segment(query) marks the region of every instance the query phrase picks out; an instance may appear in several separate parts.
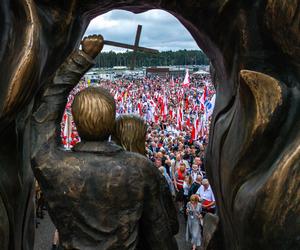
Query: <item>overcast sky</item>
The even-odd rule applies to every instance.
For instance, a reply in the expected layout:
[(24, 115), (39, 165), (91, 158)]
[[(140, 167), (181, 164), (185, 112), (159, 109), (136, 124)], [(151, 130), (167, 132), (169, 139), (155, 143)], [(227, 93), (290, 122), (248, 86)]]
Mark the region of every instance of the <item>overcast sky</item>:
[[(92, 20), (86, 32), (86, 35), (95, 34), (102, 34), (105, 39), (125, 43), (133, 44), (135, 39), (135, 35), (138, 23), (143, 26), (140, 42), (140, 46), (148, 47), (160, 50), (160, 51), (186, 49), (190, 50), (195, 49), (199, 50), (199, 48), (192, 37), (183, 25), (173, 16), (165, 11), (157, 10), (153, 10), (138, 14), (133, 14), (133, 13), (121, 10), (114, 10), (98, 17)], [(103, 51), (108, 51), (112, 50), (117, 51), (126, 51), (124, 50), (106, 45)]]

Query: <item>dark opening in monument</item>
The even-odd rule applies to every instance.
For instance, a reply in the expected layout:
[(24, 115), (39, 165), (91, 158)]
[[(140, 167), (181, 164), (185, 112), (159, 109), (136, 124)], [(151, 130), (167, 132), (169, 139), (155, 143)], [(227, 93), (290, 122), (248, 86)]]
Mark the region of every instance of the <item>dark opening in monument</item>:
[[(102, 53), (95, 59), (96, 63), (93, 69), (86, 74), (80, 85), (73, 90), (69, 98), (62, 125), (62, 131), (63, 143), (70, 149), (79, 139), (75, 130), (69, 128), (72, 123), (71, 104), (75, 93), (91, 85), (100, 85), (109, 89), (111, 93), (115, 98), (117, 103), (117, 115), (124, 113), (133, 113), (141, 115), (148, 122), (164, 123), (164, 119), (169, 121), (169, 116), (178, 120), (176, 115), (188, 107), (193, 114), (183, 113), (182, 125), (176, 124), (169, 129), (175, 129), (182, 126), (197, 124), (197, 133), (205, 134), (209, 127), (208, 120), (212, 113), (215, 97), (212, 99), (214, 92), (208, 70), (209, 62), (206, 56), (199, 48), (188, 32), (173, 15), (161, 10), (152, 10), (142, 14), (135, 14), (120, 10), (106, 13), (92, 20), (85, 35), (100, 33), (110, 39), (129, 43), (133, 43), (136, 23), (143, 23), (144, 33), (139, 33), (136, 46), (142, 49), (131, 52), (121, 43), (109, 41), (105, 46)], [(148, 82), (147, 91), (153, 87), (150, 93), (136, 93), (137, 89), (133, 90), (131, 81), (136, 80), (141, 84), (142, 79), (147, 77), (151, 80), (162, 79), (157, 82)], [(113, 90), (107, 82), (119, 79), (122, 81), (116, 82)], [(154, 53), (144, 46), (158, 49), (159, 53)], [(138, 103), (132, 104), (134, 98), (141, 99)], [(130, 98), (128, 107), (123, 101)], [(209, 110), (205, 118), (199, 117), (206, 114), (206, 106)], [(121, 86), (123, 80), (128, 81), (127, 85)], [(149, 105), (145, 108), (143, 103), (153, 103)], [(191, 86), (187, 85), (186, 81), (191, 81)], [(162, 112), (166, 118), (160, 119)], [(183, 88), (176, 91), (175, 86)], [(164, 89), (174, 88), (171, 92)], [(68, 133), (72, 139), (66, 139)], [(162, 110), (162, 106), (166, 106), (166, 110)], [(140, 39), (143, 44), (139, 47)], [(115, 47), (108, 46), (116, 43)], [(167, 107), (171, 100), (171, 107)], [(129, 91), (134, 92), (133, 97)], [(130, 71), (133, 65), (134, 71)], [(69, 126), (65, 126), (66, 120)], [(149, 110), (148, 115), (145, 109)], [(158, 90), (156, 85), (160, 85)], [(194, 135), (194, 140), (198, 137)]]
[[(33, 190), (33, 170), (48, 196), (50, 206), (62, 205), (56, 214), (65, 234), (65, 238), (71, 248), (79, 244), (91, 244), (90, 239), (82, 242), (83, 235), (73, 238), (79, 232), (73, 229), (82, 217), (90, 216), (95, 218), (98, 214), (85, 213), (76, 205), (76, 209), (64, 209), (80, 199), (75, 192), (83, 186), (69, 183), (71, 170), (85, 170), (78, 167), (79, 162), (89, 162), (89, 157), (75, 161), (80, 153), (66, 159), (68, 152), (52, 151), (57, 146), (52, 140), (58, 136), (55, 132), (60, 131), (59, 124), (63, 110), (58, 110), (57, 105), (65, 104), (66, 98), (59, 98), (64, 90), (70, 91), (67, 78), (63, 81), (52, 81), (58, 69), (78, 46), (88, 24), (92, 18), (114, 9), (122, 9), (138, 13), (154, 8), (163, 9), (175, 16), (186, 27), (214, 65), (214, 81), (218, 96), (211, 125), (210, 138), (206, 154), (208, 174), (216, 196), (219, 220), (217, 234), (204, 233), (204, 249), (299, 249), (299, 217), (300, 213), (299, 200), (299, 137), (299, 103), (299, 43), (299, 1), (274, 0), (258, 1), (239, 1), (215, 0), (191, 1), (107, 0), (67, 1), (31, 0), (2, 0), (0, 6), (1, 19), (0, 78), (0, 133), (2, 140), (0, 148), (0, 248), (7, 250), (32, 250), (34, 241)], [(115, 213), (102, 213), (110, 216), (85, 221), (81, 226), (81, 232), (94, 232), (93, 225), (104, 219), (114, 218)], [(100, 51), (99, 38), (86, 39), (85, 46), (88, 56)], [(83, 53), (72, 58), (81, 65), (90, 66), (89, 58)], [(154, 236), (144, 248), (165, 249), (157, 247)], [(162, 240), (173, 249), (172, 236)], [(85, 205), (98, 196), (95, 192), (86, 201)], [(105, 165), (110, 169), (116, 159), (111, 159)], [(83, 173), (71, 176), (76, 177), (79, 185)], [(117, 159), (120, 166), (126, 161), (125, 157)], [(55, 177), (47, 183), (43, 177)], [(120, 59), (118, 65), (126, 64), (126, 60)], [(115, 222), (129, 222), (123, 217)], [(148, 228), (159, 224), (148, 223)], [(44, 92), (50, 82), (50, 91)], [(162, 235), (172, 235), (171, 230)], [(60, 175), (53, 172), (64, 170)], [(146, 212), (156, 211), (159, 206)], [(158, 228), (165, 229), (166, 223)], [(128, 194), (119, 191), (120, 196)], [(160, 193), (155, 191), (147, 194)], [(130, 195), (135, 198), (140, 196)]]

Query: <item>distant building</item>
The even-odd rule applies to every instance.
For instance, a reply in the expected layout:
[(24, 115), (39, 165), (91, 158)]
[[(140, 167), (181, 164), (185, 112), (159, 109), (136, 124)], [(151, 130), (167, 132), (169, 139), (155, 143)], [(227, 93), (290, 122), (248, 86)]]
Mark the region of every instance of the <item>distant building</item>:
[(114, 65), (113, 70), (126, 70), (129, 68), (126, 66), (115, 66)]
[(170, 68), (168, 67), (148, 67), (150, 68), (146, 68), (146, 75), (151, 77), (152, 76), (157, 76), (161, 78), (168, 78), (170, 75)]
[(186, 70), (186, 68), (188, 68), (190, 73), (192, 73), (198, 70), (199, 67), (193, 66), (159, 66), (155, 67), (150, 67), (146, 68), (146, 75), (151, 77), (152, 76), (157, 76), (163, 78), (168, 78), (173, 76), (174, 78), (181, 77), (181, 78), (185, 76)]
[(146, 69), (146, 75), (151, 77), (152, 76), (157, 76), (162, 78), (177, 77), (184, 77), (186, 70), (186, 68), (180, 67), (167, 67), (160, 66), (156, 67), (150, 67)]
[(193, 75), (209, 75), (209, 72), (208, 71), (200, 70), (199, 70), (195, 72), (194, 71)]
[(172, 77), (176, 78), (179, 77), (183, 78), (185, 75), (186, 71), (186, 67), (170, 67), (170, 77), (174, 76)]

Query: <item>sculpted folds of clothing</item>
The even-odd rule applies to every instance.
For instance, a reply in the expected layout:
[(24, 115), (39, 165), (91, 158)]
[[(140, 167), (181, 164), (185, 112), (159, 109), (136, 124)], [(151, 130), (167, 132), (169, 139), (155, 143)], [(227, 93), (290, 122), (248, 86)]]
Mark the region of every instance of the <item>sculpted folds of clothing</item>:
[(146, 158), (133, 153), (123, 151), (117, 146), (113, 146), (108, 143), (103, 143), (98, 147), (103, 149), (107, 145), (110, 150), (115, 147), (114, 151), (107, 150), (88, 153), (85, 148), (80, 147), (83, 152), (78, 151), (75, 153), (71, 152), (57, 151), (50, 153), (47, 162), (37, 157), (35, 162), (36, 173), (41, 183), (45, 188), (45, 195), (49, 202), (50, 214), (58, 228), (64, 247), (83, 249), (135, 249), (137, 243), (139, 226), (147, 238), (142, 240), (149, 240), (149, 249), (176, 249), (176, 245), (170, 245), (171, 227), (174, 223), (169, 220), (167, 212), (164, 208), (163, 199), (160, 194), (162, 188), (159, 173)]
[[(90, 245), (92, 241), (94, 244), (91, 249), (113, 249), (112, 246), (117, 246), (121, 249), (134, 249), (136, 242), (138, 229), (137, 222), (141, 218), (144, 195), (144, 184), (141, 169), (135, 165), (136, 157), (131, 163), (127, 153), (116, 146), (116, 150), (109, 152), (108, 151), (95, 153), (79, 152), (74, 153), (70, 152), (57, 151), (50, 155), (48, 161), (38, 167), (37, 173), (43, 185), (47, 187), (45, 195), (49, 201), (49, 207), (51, 212), (51, 216), (54, 220), (57, 226), (64, 244), (81, 249), (88, 249), (89, 245), (81, 245), (85, 242)], [(145, 165), (142, 158), (140, 165)], [(66, 211), (71, 211), (71, 213), (66, 213)]]

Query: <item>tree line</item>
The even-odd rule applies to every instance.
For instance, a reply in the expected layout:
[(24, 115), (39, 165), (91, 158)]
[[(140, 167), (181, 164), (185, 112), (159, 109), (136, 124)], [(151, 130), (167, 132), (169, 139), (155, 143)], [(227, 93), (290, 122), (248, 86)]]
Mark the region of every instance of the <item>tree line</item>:
[[(154, 54), (142, 52), (136, 52), (136, 59), (135, 66), (138, 67), (147, 66), (145, 67), (154, 66), (159, 66), (182, 65), (208, 65), (209, 61), (206, 55), (202, 51), (198, 50), (181, 50), (177, 51), (165, 51)], [(96, 59), (96, 63), (95, 67), (104, 67), (125, 66), (129, 67), (132, 66), (133, 60), (133, 51), (127, 51), (124, 53), (116, 53), (111, 51), (109, 52), (104, 52), (100, 53)]]

